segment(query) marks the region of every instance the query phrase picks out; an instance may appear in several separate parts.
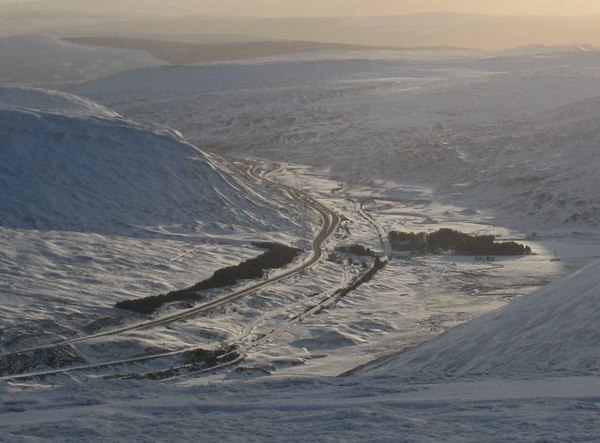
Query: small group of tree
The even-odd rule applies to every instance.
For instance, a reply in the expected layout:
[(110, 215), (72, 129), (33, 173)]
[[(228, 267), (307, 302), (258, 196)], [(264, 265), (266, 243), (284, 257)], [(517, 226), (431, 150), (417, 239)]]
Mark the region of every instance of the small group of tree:
[(353, 282), (346, 286), (335, 291), (334, 295), (335, 294), (338, 299), (342, 298), (362, 285), (372, 280), (376, 274), (388, 264), (388, 261), (380, 257), (376, 257), (372, 266), (363, 274), (357, 279)]
[(484, 235), (474, 236), (455, 230), (447, 228), (443, 228), (439, 230), (431, 233), (418, 232), (420, 233), (415, 233), (391, 231), (389, 235), (390, 242), (394, 250), (427, 253), (441, 253), (450, 251), (459, 255), (492, 256), (496, 255), (501, 256), (513, 256), (528, 255), (532, 254), (531, 247), (511, 241), (507, 242), (496, 242), (494, 235)]
[(337, 251), (340, 252), (353, 254), (359, 256), (375, 257), (376, 253), (369, 248), (359, 244), (355, 244), (348, 245), (343, 245), (336, 248)]

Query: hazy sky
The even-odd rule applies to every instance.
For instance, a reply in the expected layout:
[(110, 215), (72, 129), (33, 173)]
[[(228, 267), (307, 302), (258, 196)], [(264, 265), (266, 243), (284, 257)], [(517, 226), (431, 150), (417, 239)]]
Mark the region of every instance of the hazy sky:
[[(361, 16), (408, 14), (423, 12), (446, 11), (491, 14), (526, 15), (583, 15), (600, 13), (600, 0), (167, 0), (36, 0), (40, 5), (65, 4), (78, 8), (104, 9), (110, 8), (113, 12), (120, 10), (173, 14), (203, 14), (237, 16)], [(15, 3), (23, 3), (31, 0), (0, 0), (0, 4)]]

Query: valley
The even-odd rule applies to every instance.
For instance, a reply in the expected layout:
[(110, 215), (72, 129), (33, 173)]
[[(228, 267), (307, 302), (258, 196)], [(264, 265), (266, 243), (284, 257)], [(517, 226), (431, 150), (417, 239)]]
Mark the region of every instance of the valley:
[[(0, 58), (47, 51), (39, 70), (28, 74), (25, 63), (0, 66), (0, 364), (0, 441), (42, 441), (47, 436), (63, 441), (137, 439), (159, 442), (167, 432), (176, 440), (193, 440), (212, 432), (227, 441), (283, 440), (282, 427), (295, 434), (290, 439), (413, 441), (439, 441), (450, 435), (457, 441), (594, 441), (599, 428), (597, 271), (600, 254), (598, 171), (600, 53), (587, 45), (568, 49), (535, 46), (493, 53), (467, 50), (315, 47), (308, 51), (177, 66), (133, 48), (100, 48), (44, 36), (0, 39)], [(516, 243), (528, 254), (471, 254), (472, 249), (426, 247), (395, 249), (389, 233), (449, 233)], [(161, 301), (138, 310), (119, 307), (150, 298)], [(291, 254), (280, 262), (267, 254), (278, 248)], [(64, 69), (63, 56), (70, 60), (77, 69)]]

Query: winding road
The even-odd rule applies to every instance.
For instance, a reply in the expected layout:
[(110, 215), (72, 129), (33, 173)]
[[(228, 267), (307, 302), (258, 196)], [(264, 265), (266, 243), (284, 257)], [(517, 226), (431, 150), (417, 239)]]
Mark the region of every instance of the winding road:
[[(292, 198), (313, 208), (320, 216), (322, 220), (322, 225), (312, 244), (312, 250), (308, 257), (292, 267), (282, 271), (273, 273), (265, 280), (208, 302), (200, 304), (192, 308), (156, 319), (98, 333), (65, 340), (49, 344), (36, 346), (6, 353), (0, 354), (0, 358), (7, 358), (28, 353), (84, 342), (104, 337), (113, 336), (127, 332), (147, 329), (170, 323), (191, 317), (208, 310), (237, 300), (271, 284), (300, 273), (320, 261), (323, 255), (323, 244), (336, 232), (341, 220), (337, 214), (301, 190), (271, 181), (268, 177), (262, 174), (259, 167), (255, 165), (246, 170), (252, 177), (284, 189)], [(86, 369), (130, 362), (142, 361), (163, 356), (174, 355), (182, 351), (177, 351), (153, 356), (145, 356), (129, 359), (48, 371), (36, 373), (31, 373), (0, 377), (0, 379), (11, 379), (63, 372), (80, 369)]]

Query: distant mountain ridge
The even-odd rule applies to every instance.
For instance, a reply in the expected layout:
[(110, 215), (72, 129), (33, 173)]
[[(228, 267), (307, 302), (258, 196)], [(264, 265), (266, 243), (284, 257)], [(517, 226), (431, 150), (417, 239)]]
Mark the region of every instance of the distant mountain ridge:
[(184, 41), (115, 37), (76, 37), (64, 39), (70, 42), (84, 45), (135, 50), (143, 50), (156, 58), (172, 64), (181, 65), (210, 62), (241, 60), (253, 58), (288, 55), (327, 51), (357, 51), (380, 50), (398, 51), (403, 50), (434, 50), (438, 51), (453, 50), (462, 48), (437, 47), (433, 48), (408, 48), (382, 47), (335, 43), (329, 43), (309, 41), (262, 41), (217, 43), (209, 44)]
[(505, 50), (498, 53), (498, 55), (505, 56), (531, 55), (554, 54), (561, 54), (596, 51), (595, 47), (589, 44), (578, 44), (566, 45), (550, 46), (539, 44), (535, 44), (533, 45), (527, 45)]
[(44, 87), (59, 88), (67, 84), (82, 82), (139, 67), (155, 66), (165, 63), (142, 51), (113, 48), (102, 48), (86, 46), (67, 42), (55, 36), (37, 35), (19, 35), (0, 39), (0, 84), (13, 84), (32, 85)]
[(497, 51), (532, 44), (542, 44), (552, 46), (585, 42), (600, 47), (600, 15), (565, 17), (482, 15), (458, 13), (430, 13), (376, 17), (236, 18), (195, 15), (164, 17), (143, 13), (137, 15), (124, 13), (120, 17), (108, 14), (95, 15), (83, 12), (78, 8), (66, 9), (68, 14), (61, 13), (36, 15), (35, 10), (18, 12), (0, 8), (0, 19), (3, 23), (0, 35), (10, 35), (26, 33), (51, 33), (56, 35), (164, 38), (177, 36), (182, 37), (209, 35), (235, 35), (242, 39), (265, 40), (312, 41), (374, 46), (397, 47), (428, 47), (445, 46)]

